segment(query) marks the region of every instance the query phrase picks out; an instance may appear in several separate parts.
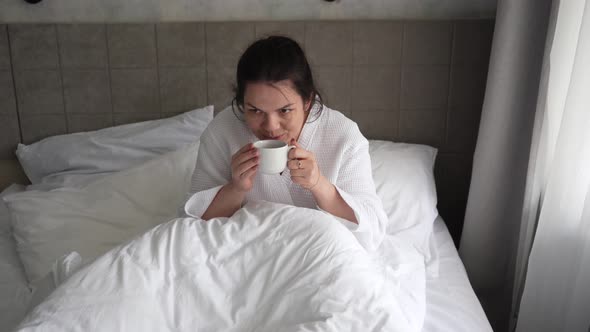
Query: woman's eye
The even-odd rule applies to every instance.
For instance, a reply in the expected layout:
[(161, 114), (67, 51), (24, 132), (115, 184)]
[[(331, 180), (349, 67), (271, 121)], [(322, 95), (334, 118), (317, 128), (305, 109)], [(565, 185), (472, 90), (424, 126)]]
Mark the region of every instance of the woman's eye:
[(283, 114), (286, 114), (292, 111), (291, 109), (282, 109), (279, 111)]
[(248, 110), (250, 111), (250, 112), (255, 114), (259, 114), (263, 112), (258, 109), (252, 108)]

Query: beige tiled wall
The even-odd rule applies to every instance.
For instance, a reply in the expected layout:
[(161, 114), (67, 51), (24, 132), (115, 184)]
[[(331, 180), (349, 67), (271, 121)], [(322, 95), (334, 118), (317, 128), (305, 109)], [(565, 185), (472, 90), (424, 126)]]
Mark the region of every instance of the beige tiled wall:
[(50, 135), (98, 129), (114, 125), (164, 117), (207, 104), (214, 104), (218, 111), (230, 102), (237, 61), (243, 49), (255, 38), (274, 33), (292, 36), (305, 48), (326, 104), (345, 113), (357, 122), (367, 137), (428, 144), (439, 148), (436, 170), (440, 211), (455, 237), (459, 236), (467, 195), (473, 154), (483, 99), (493, 26), (492, 20), (447, 20), (443, 21), (374, 21), (173, 23), (153, 24), (68, 24), (0, 25), (0, 159), (11, 160), (17, 142), (30, 143)]

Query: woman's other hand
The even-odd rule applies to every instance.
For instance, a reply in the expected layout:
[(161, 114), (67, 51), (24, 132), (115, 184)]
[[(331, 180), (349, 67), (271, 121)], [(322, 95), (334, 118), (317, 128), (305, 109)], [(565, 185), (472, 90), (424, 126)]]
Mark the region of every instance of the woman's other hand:
[(289, 152), (288, 159), (289, 157), (288, 166), (290, 172), (292, 181), (306, 189), (311, 190), (315, 188), (319, 182), (322, 176), (313, 153), (304, 149), (293, 139), (290, 144), (296, 147)]
[(249, 192), (252, 188), (256, 173), (257, 173), (259, 160), (258, 151), (253, 145), (252, 143), (248, 143), (235, 153), (232, 157), (231, 163), (232, 179), (230, 184), (233, 188), (235, 190), (239, 192)]

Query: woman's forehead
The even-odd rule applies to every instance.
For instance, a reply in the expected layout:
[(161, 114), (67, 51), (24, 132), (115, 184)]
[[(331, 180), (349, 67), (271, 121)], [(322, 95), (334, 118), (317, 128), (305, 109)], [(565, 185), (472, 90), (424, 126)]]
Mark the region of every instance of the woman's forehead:
[(280, 81), (278, 82), (252, 82), (247, 84), (245, 90), (244, 101), (262, 109), (263, 105), (270, 107), (281, 107), (287, 104), (294, 104), (301, 101), (301, 98), (293, 87), (289, 81)]

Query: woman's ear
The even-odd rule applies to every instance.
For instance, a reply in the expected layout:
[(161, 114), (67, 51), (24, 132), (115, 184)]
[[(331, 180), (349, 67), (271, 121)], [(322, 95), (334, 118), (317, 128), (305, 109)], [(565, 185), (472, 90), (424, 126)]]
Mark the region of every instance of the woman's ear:
[(304, 101), (304, 110), (307, 112), (311, 111), (311, 107), (313, 100), (314, 102), (313, 93), (312, 96), (306, 101)]

